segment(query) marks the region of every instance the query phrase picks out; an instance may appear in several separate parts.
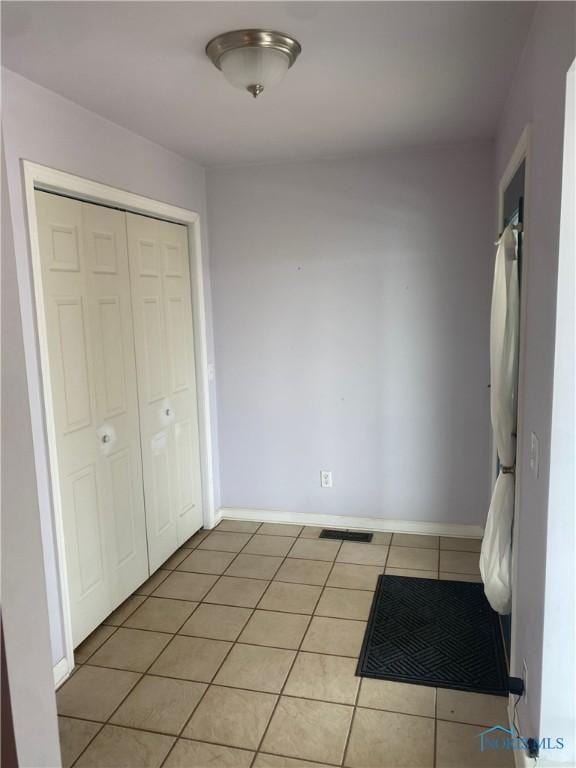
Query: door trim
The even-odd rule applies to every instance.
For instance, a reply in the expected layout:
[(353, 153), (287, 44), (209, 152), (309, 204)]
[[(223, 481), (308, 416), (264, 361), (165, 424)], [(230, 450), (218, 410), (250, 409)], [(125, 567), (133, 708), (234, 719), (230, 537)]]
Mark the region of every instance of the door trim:
[[(502, 231), (504, 219), (504, 195), (507, 187), (521, 164), (525, 162), (524, 208), (526, 213), (523, 233), (522, 250), (523, 257), (522, 276), (523, 287), (520, 294), (519, 353), (518, 368), (516, 460), (514, 518), (512, 546), (512, 601), (511, 612), (510, 675), (522, 676), (522, 670), (518, 668), (515, 645), (518, 630), (516, 619), (518, 615), (516, 599), (517, 569), (517, 562), (515, 554), (517, 551), (521, 501), (520, 482), (523, 471), (523, 461), (519, 451), (523, 444), (525, 387), (526, 331), (527, 297), (527, 287), (529, 279), (530, 265), (529, 253), (530, 245), (529, 233), (530, 227), (529, 207), (530, 195), (530, 162), (531, 126), (528, 122), (522, 131), (499, 182), (498, 191), (498, 217), (497, 224), (498, 232)], [(491, 495), (496, 479), (496, 449), (491, 429)]]
[(53, 511), (65, 652), (65, 657), (54, 666), (55, 685), (60, 685), (69, 675), (74, 667), (71, 615), (65, 554), (63, 521), (56, 447), (56, 432), (53, 414), (46, 325), (45, 320), (38, 227), (34, 193), (36, 189), (63, 194), (85, 202), (107, 205), (134, 213), (150, 216), (187, 226), (188, 233), (197, 389), (202, 486), (203, 522), (205, 528), (213, 528), (216, 519), (209, 386), (208, 341), (199, 213), (191, 211), (29, 161), (23, 160), (24, 195), (30, 246), (35, 309), (43, 396), (45, 437), (46, 441), (51, 489), (51, 502)]

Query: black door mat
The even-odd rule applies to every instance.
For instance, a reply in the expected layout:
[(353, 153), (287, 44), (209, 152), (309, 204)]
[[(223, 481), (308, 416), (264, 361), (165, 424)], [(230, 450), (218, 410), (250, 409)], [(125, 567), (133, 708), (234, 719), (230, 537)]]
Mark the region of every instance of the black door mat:
[(484, 594), (483, 584), (384, 575), (379, 576), (357, 669), (356, 675), (422, 685), (507, 696), (507, 669), (497, 614), (491, 608)]
[(323, 529), (318, 538), (327, 539), (334, 539), (346, 541), (361, 542), (371, 542), (373, 537), (373, 533), (363, 532), (357, 532)]

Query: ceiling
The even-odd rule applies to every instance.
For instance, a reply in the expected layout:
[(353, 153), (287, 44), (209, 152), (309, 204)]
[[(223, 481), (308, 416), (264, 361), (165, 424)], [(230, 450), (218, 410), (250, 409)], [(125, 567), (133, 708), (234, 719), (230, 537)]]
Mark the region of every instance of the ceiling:
[[(206, 166), (370, 153), (391, 147), (491, 138), (526, 38), (535, 3), (515, 2), (2, 2), (2, 60), (6, 67), (133, 131)], [(256, 100), (230, 86), (205, 56), (204, 48), (210, 37), (227, 30), (245, 27), (275, 28), (298, 38), (304, 52), (284, 81)]]

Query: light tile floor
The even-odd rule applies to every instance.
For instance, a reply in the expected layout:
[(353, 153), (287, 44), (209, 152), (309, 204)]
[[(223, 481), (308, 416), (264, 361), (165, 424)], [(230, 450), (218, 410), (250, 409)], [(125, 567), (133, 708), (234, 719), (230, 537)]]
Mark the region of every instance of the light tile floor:
[(320, 528), (224, 520), (214, 532), (198, 532), (127, 600), (76, 651), (77, 668), (57, 694), (64, 766), (103, 768), (321, 768), (326, 765), (365, 768), (511, 768), (511, 755), (480, 751), (477, 735), (484, 727), (506, 722), (506, 699), (355, 677), (355, 670), (377, 578), (381, 573), (447, 579), (478, 580), (478, 541), (405, 534), (376, 534), (371, 545), (318, 539)]

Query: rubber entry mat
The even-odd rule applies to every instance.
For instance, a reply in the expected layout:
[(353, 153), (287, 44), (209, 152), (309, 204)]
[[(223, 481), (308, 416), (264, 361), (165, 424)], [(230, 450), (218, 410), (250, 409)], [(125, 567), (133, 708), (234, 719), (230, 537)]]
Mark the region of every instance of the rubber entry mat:
[(384, 575), (379, 577), (357, 669), (356, 675), (415, 684), (506, 696), (508, 675), (498, 616), (491, 608), (484, 594), (483, 584)]

